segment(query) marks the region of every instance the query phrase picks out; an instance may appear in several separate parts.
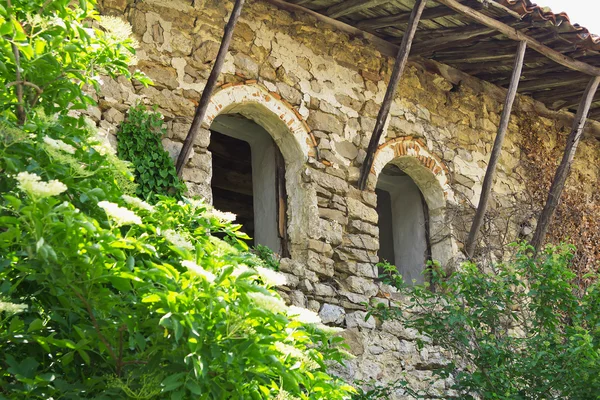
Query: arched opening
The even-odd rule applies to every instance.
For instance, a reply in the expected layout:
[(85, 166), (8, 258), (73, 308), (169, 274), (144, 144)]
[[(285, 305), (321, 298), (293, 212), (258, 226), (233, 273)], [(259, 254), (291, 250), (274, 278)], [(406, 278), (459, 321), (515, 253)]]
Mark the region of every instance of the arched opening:
[[(316, 144), (306, 124), (292, 108), (277, 95), (268, 91), (264, 86), (255, 83), (240, 85), (225, 85), (214, 94), (209, 105), (206, 119), (203, 125), (213, 133), (224, 135), (228, 138), (246, 142), (245, 158), (246, 165), (252, 169), (252, 184), (246, 183), (246, 193), (252, 187), (252, 217), (245, 218), (254, 222), (255, 243), (264, 244), (285, 257), (302, 258), (306, 253), (306, 239), (318, 226), (317, 202), (315, 189), (302, 179), (305, 164), (309, 158), (316, 155)], [(275, 160), (275, 183), (273, 179), (273, 156)], [(248, 163), (248, 145), (250, 149), (250, 160)], [(239, 147), (244, 147), (243, 143), (238, 143)], [(258, 218), (268, 214), (268, 218)]]
[[(430, 153), (422, 141), (401, 137), (382, 144), (376, 152), (372, 170), (368, 182), (368, 187), (378, 194), (378, 208), (380, 225), (380, 257), (387, 259), (393, 259), (395, 264), (402, 270), (402, 265), (413, 265), (403, 275), (408, 283), (414, 278), (421, 283), (426, 278), (422, 274), (427, 258), (440, 262), (443, 267), (451, 263), (458, 251), (452, 232), (452, 223), (448, 220), (447, 205), (455, 201), (448, 177), (448, 169), (435, 154)], [(420, 268), (415, 278), (416, 266), (420, 264)], [(385, 206), (388, 211), (379, 211)], [(406, 252), (410, 253), (414, 256), (406, 256)], [(406, 258), (400, 261), (402, 255)], [(397, 211), (393, 214), (394, 207)]]
[(287, 237), (287, 198), (285, 182), (285, 164), (279, 148), (267, 131), (255, 122), (239, 114), (222, 114), (215, 118), (211, 126), (211, 138), (208, 150), (212, 153), (213, 172), (211, 187), (213, 198), (213, 205), (220, 210), (232, 212), (237, 215), (237, 222), (243, 225), (243, 229), (251, 238), (249, 245), (264, 245), (283, 256), (288, 256)]
[(406, 174), (400, 167), (391, 163), (385, 166), (379, 175), (376, 187), (378, 220), (380, 246), (378, 254), (380, 259), (394, 264), (407, 283), (413, 282), (420, 283), (424, 282), (423, 270), (427, 260), (431, 259), (431, 247), (429, 241), (429, 222), (428, 207), (420, 190), (411, 177)]

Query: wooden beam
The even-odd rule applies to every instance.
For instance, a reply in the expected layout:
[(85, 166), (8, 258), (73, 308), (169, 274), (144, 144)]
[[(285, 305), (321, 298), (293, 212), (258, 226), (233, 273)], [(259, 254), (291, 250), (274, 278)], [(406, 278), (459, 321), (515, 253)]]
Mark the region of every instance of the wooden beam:
[(324, 12), (324, 14), (331, 18), (335, 19), (371, 8), (390, 2), (390, 0), (345, 0), (340, 3), (327, 8)]
[[(370, 30), (374, 30), (388, 27), (406, 23), (410, 20), (411, 12), (407, 12), (405, 13), (363, 20), (357, 23), (356, 27), (360, 29)], [(440, 6), (427, 9), (424, 10), (420, 19), (421, 20), (428, 20), (443, 17), (454, 15), (457, 13), (445, 6)]]
[(364, 162), (361, 169), (361, 175), (359, 179), (358, 185), (360, 189), (364, 190), (368, 179), (378, 145), (380, 139), (382, 135), (385, 123), (388, 117), (390, 108), (395, 96), (399, 82), (401, 78), (408, 59), (413, 39), (415, 35), (419, 21), (427, 0), (417, 0), (411, 14), (411, 17), (404, 35), (403, 40), (397, 55), (392, 73), (383, 102), (378, 114), (374, 130), (371, 137)]
[(515, 100), (520, 79), (527, 45), (523, 40), (519, 44), (515, 58), (511, 81), (507, 93), (497, 133), (486, 171), (482, 187), (482, 190), (478, 206), (469, 234), (466, 245), (466, 253), (467, 257), (471, 258), (475, 249), (476, 239), (484, 219), (488, 203), (492, 188), (495, 170), (501, 154), (504, 138), (506, 134), (514, 101)]
[(475, 38), (486, 37), (497, 35), (497, 31), (492, 28), (477, 26), (476, 27), (454, 28), (432, 30), (419, 33), (423, 34), (430, 39), (425, 40), (413, 43), (412, 55), (417, 55), (430, 54), (438, 50), (447, 48), (448, 46), (466, 41), (470, 41)]
[(316, 20), (327, 24), (338, 30), (347, 34), (354, 38), (358, 38), (363, 39), (371, 43), (375, 50), (379, 51), (383, 55), (390, 57), (395, 57), (398, 51), (398, 46), (383, 39), (373, 34), (369, 33), (350, 25), (301, 6), (289, 3), (283, 0), (262, 0), (268, 3), (272, 4), (277, 7), (292, 13), (300, 12), (310, 15), (316, 19)]
[(545, 240), (548, 228), (559, 202), (561, 196), (580, 140), (584, 129), (589, 110), (600, 81), (600, 77), (596, 76), (591, 79), (581, 99), (571, 132), (567, 141), (562, 160), (557, 170), (549, 192), (547, 200), (543, 210), (538, 220), (535, 232), (531, 244), (538, 253)]
[(245, 0), (236, 0), (229, 21), (225, 27), (224, 34), (217, 57), (214, 64), (200, 99), (199, 104), (196, 110), (193, 121), (177, 160), (176, 164), (177, 176), (182, 177), (183, 170), (193, 146), (193, 144), (200, 130), (213, 92), (215, 88), (225, 60), (233, 34), (234, 29), (241, 14)]
[[(471, 19), (486, 26), (494, 28), (511, 39), (521, 42), (522, 41), (526, 42), (527, 46), (533, 50), (549, 58), (555, 62), (571, 69), (579, 71), (592, 76), (600, 76), (600, 68), (571, 58), (556, 51), (525, 34), (505, 24), (460, 3), (456, 0), (435, 0), (440, 3)], [(494, 1), (489, 3), (495, 3)]]
[[(521, 82), (519, 89), (520, 92), (531, 92), (542, 91), (566, 86), (570, 86), (574, 84), (580, 84), (589, 81), (589, 76), (578, 74), (578, 76), (573, 77), (569, 77), (569, 73), (565, 73), (562, 79), (557, 77), (555, 80), (550, 80), (542, 78), (525, 82)], [(539, 94), (543, 96), (543, 92)]]

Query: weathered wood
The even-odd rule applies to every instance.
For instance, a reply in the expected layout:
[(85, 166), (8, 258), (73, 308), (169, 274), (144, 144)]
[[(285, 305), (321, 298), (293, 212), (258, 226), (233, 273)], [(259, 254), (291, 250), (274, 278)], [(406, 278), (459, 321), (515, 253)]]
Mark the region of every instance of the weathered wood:
[[(405, 13), (381, 17), (372, 18), (363, 20), (357, 23), (356, 27), (360, 29), (370, 30), (374, 30), (406, 23), (410, 20), (411, 12), (407, 12)], [(445, 6), (440, 6), (424, 10), (420, 19), (421, 20), (427, 20), (454, 15), (457, 13)]]
[(441, 49), (445, 49), (450, 45), (455, 45), (462, 42), (470, 42), (473, 38), (489, 37), (499, 34), (493, 28), (476, 26), (478, 27), (453, 28), (441, 29), (430, 31), (420, 32), (423, 36), (428, 37), (428, 33), (431, 32), (432, 38), (422, 41), (413, 43), (412, 55), (417, 55), (430, 54)]
[[(473, 20), (487, 26), (495, 29), (502, 33), (511, 39), (526, 42), (527, 46), (533, 50), (568, 68), (579, 71), (592, 76), (600, 76), (600, 68), (574, 59), (564, 55), (556, 51), (523, 33), (505, 24), (460, 3), (456, 0), (435, 0), (439, 3), (447, 6)], [(494, 1), (489, 3), (495, 3)]]
[(383, 55), (391, 57), (395, 57), (398, 51), (398, 46), (370, 33), (357, 28), (304, 7), (281, 0), (262, 0), (274, 5), (279, 8), (293, 13), (296, 12), (301, 12), (310, 15), (319, 21), (328, 24), (334, 28), (349, 35), (354, 38), (360, 38), (370, 42), (374, 49), (378, 51)]
[(288, 230), (287, 231), (288, 221), (287, 215), (288, 205), (288, 200), (285, 175), (285, 161), (278, 146), (276, 144), (274, 148), (275, 154), (276, 176), (276, 197), (278, 235), (280, 239), (281, 247), (281, 257), (290, 257), (289, 247)]
[(347, 0), (332, 6), (328, 8), (324, 11), (324, 14), (334, 19), (338, 18), (355, 13), (384, 4), (390, 2), (390, 0)]
[(559, 202), (579, 143), (584, 129), (589, 110), (600, 81), (600, 76), (596, 76), (591, 79), (581, 99), (565, 149), (562, 160), (557, 170), (549, 192), (547, 200), (543, 210), (538, 220), (536, 228), (531, 244), (538, 252), (544, 242), (548, 228)]
[(475, 249), (476, 239), (484, 219), (493, 183), (495, 170), (501, 154), (504, 138), (506, 134), (514, 101), (516, 96), (523, 65), (527, 44), (523, 41), (519, 43), (515, 58), (511, 81), (507, 93), (497, 133), (488, 164), (482, 187), (481, 195), (476, 213), (469, 234), (466, 245), (466, 251), (467, 257), (471, 258)]
[(578, 74), (578, 76), (573, 77), (569, 77), (569, 73), (565, 73), (562, 79), (557, 77), (555, 80), (550, 80), (542, 78), (536, 80), (532, 80), (524, 82), (521, 82), (519, 90), (521, 92), (528, 92), (543, 91), (551, 89), (580, 84), (589, 80), (589, 76)]
[(182, 176), (184, 166), (192, 149), (193, 144), (200, 130), (213, 92), (215, 88), (225, 60), (233, 34), (234, 29), (241, 14), (245, 0), (236, 0), (228, 23), (225, 28), (223, 37), (218, 54), (197, 107), (192, 124), (184, 142), (176, 163), (176, 168), (178, 176)]
[(374, 130), (371, 137), (366, 156), (361, 169), (361, 175), (359, 179), (358, 185), (360, 189), (364, 189), (369, 176), (379, 141), (382, 135), (385, 123), (389, 114), (389, 111), (397, 90), (398, 84), (402, 76), (410, 51), (412, 43), (419, 21), (427, 0), (417, 0), (412, 12), (401, 46), (396, 58), (394, 68), (390, 79), (384, 99), (378, 114)]

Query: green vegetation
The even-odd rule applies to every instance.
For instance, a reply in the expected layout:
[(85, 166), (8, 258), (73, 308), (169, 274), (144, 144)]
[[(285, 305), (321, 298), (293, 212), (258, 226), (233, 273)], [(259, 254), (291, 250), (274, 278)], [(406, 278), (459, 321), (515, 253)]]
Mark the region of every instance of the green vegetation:
[(180, 199), (185, 191), (185, 184), (178, 178), (174, 164), (168, 153), (164, 150), (161, 140), (167, 132), (163, 127), (163, 117), (159, 112), (147, 112), (141, 103), (128, 110), (126, 118), (121, 125), (117, 134), (118, 144), (118, 156), (131, 162), (135, 172), (135, 181), (137, 185), (136, 193), (139, 197), (150, 200), (156, 199), (156, 195), (166, 195)]
[[(285, 305), (273, 288), (285, 277), (261, 265), (260, 259), (249, 252), (239, 225), (232, 224), (232, 215), (219, 212), (198, 201), (157, 195), (153, 206), (130, 194), (134, 188), (127, 163), (118, 159), (107, 144), (97, 141), (94, 128), (73, 111), (93, 103), (81, 89), (98, 73), (129, 75), (128, 64), (132, 56), (129, 39), (87, 25), (96, 19), (91, 2), (81, 1), (78, 8), (71, 0), (28, 0), (0, 7), (0, 84), (8, 89), (1, 93), (0, 126), (0, 399), (110, 399), (193, 398), (216, 399), (347, 399), (354, 389), (326, 373), (326, 364), (343, 360), (339, 337), (332, 337), (332, 330), (320, 324), (317, 314)], [(128, 31), (111, 20), (113, 32)]]
[[(459, 270), (447, 277), (435, 263), (430, 265), (432, 287), (406, 287), (393, 268), (386, 268), (385, 279), (406, 296), (400, 306), (389, 308), (380, 306), (370, 311), (383, 319), (399, 320), (407, 327), (415, 329), (423, 335), (421, 345), (428, 342), (441, 346), (450, 357), (446, 366), (435, 371), (437, 379), (452, 377), (457, 399), (600, 399), (600, 286), (596, 274), (584, 277), (589, 283), (584, 289), (570, 267), (574, 248), (567, 246), (549, 247), (537, 258), (533, 257), (533, 249), (524, 244), (519, 246), (514, 260), (485, 271), (471, 263), (464, 263)], [(419, 397), (427, 397), (427, 393), (419, 392)]]

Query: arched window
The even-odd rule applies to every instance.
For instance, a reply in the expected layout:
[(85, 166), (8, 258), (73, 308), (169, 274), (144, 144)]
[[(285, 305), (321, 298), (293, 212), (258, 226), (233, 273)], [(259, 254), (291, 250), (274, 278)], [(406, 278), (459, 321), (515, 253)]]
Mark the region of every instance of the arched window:
[(431, 248), (429, 244), (429, 221), (427, 205), (420, 190), (413, 180), (397, 166), (393, 164), (387, 164), (379, 175), (376, 188), (379, 235), (380, 241), (379, 258), (394, 264), (407, 282), (423, 283), (424, 279), (423, 270), (427, 260), (431, 258)]
[[(246, 84), (226, 84), (215, 92), (208, 107), (206, 119), (203, 125), (211, 131), (209, 150), (216, 154), (213, 159), (214, 175), (211, 182), (215, 207), (239, 214), (245, 230), (255, 235), (254, 243), (266, 245), (284, 257), (301, 258), (306, 254), (306, 235), (318, 226), (317, 200), (315, 188), (302, 181), (302, 172), (308, 159), (316, 156), (316, 143), (307, 125), (289, 103), (283, 101), (278, 94), (270, 92), (263, 86), (254, 81)], [(227, 178), (227, 169), (234, 166), (243, 174)], [(252, 206), (248, 207), (248, 203), (236, 201), (243, 196), (251, 196)], [(237, 199), (228, 203), (227, 197)], [(231, 149), (237, 149), (232, 155)]]
[(211, 126), (211, 138), (208, 150), (212, 153), (213, 173), (211, 184), (213, 199), (213, 205), (220, 210), (232, 212), (237, 215), (237, 222), (243, 225), (243, 229), (252, 239), (250, 245), (261, 244), (284, 256), (288, 256), (287, 241), (287, 197), (285, 183), (285, 164), (280, 150), (267, 131), (256, 123), (238, 114), (222, 114), (215, 118)]
[(448, 220), (447, 205), (454, 202), (454, 196), (448, 180), (448, 169), (437, 156), (429, 152), (422, 140), (414, 140), (410, 137), (400, 137), (382, 144), (376, 152), (372, 169), (368, 181), (368, 187), (377, 193), (377, 209), (379, 216), (379, 238), (380, 244), (379, 257), (397, 266), (407, 282), (423, 282), (425, 278), (423, 272), (427, 260), (432, 259), (439, 262), (444, 266), (451, 262), (458, 250), (452, 234), (452, 224)]

